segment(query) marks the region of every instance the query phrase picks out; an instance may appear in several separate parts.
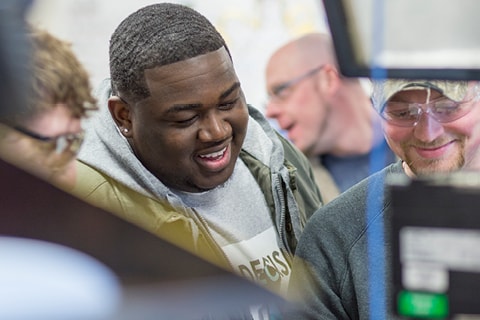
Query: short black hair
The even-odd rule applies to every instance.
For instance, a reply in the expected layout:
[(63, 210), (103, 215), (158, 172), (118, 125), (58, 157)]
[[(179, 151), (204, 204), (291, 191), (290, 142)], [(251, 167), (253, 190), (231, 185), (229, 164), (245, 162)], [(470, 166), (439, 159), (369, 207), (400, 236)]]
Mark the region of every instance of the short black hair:
[(214, 51), (224, 47), (228, 51), (225, 41), (209, 20), (198, 12), (184, 5), (168, 3), (160, 3), (144, 7), (128, 16), (115, 30), (110, 41), (110, 74), (112, 85), (112, 90), (114, 94), (122, 93), (124, 98), (130, 99), (132, 103), (146, 98), (150, 95), (145, 81), (144, 70), (181, 61)]

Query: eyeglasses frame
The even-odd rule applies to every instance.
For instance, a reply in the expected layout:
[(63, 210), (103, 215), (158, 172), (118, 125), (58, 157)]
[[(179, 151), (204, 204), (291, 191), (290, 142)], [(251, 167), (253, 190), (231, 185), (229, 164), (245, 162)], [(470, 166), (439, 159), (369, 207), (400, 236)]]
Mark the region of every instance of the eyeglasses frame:
[(17, 125), (6, 125), (13, 129), (33, 139), (43, 142), (51, 142), (55, 141), (55, 151), (58, 155), (68, 150), (74, 154), (77, 153), (83, 141), (84, 137), (84, 131), (77, 133), (70, 133), (59, 135), (54, 137), (44, 136), (39, 134)]
[[(411, 128), (415, 127), (418, 123), (422, 114), (426, 114), (429, 115), (428, 108), (425, 112), (422, 107), (418, 107), (423, 111), (419, 113), (416, 121), (411, 124), (407, 125), (402, 125), (394, 122), (390, 119), (385, 118), (384, 113), (385, 108), (388, 102), (382, 107), (382, 108), (379, 114), (382, 119), (388, 123), (398, 127)], [(457, 102), (452, 100), (451, 101), (460, 105), (478, 101), (480, 100), (480, 85), (478, 82), (474, 88), (474, 96), (468, 100), (462, 101)], [(452, 120), (446, 121), (441, 121), (433, 117), (434, 120), (440, 123), (449, 123), (460, 119), (469, 113), (471, 110), (470, 108), (466, 113), (459, 117)], [(443, 96), (439, 98), (431, 101), (427, 103), (408, 103), (421, 106), (428, 105), (434, 102), (445, 98), (449, 100), (448, 97), (443, 97)]]
[(270, 94), (269, 93), (268, 99), (271, 100), (274, 98), (278, 99), (281, 92), (289, 88), (314, 75), (325, 67), (325, 65), (321, 65), (319, 66), (314, 68), (292, 79), (280, 84), (273, 87)]

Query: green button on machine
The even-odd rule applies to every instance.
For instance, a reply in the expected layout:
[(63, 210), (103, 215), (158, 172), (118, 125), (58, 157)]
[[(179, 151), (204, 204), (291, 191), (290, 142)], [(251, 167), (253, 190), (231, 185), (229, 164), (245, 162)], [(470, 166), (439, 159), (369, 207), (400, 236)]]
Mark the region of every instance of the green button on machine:
[(407, 291), (401, 291), (398, 296), (398, 313), (404, 316), (422, 318), (439, 319), (446, 318), (449, 312), (448, 305), (448, 297), (444, 294), (427, 293)]

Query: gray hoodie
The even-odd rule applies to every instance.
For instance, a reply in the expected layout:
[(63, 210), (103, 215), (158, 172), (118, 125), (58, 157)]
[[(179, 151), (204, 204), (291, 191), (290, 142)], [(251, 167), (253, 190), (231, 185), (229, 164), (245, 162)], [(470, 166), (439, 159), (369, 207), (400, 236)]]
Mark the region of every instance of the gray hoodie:
[[(271, 189), (263, 193), (271, 193), (275, 210), (273, 214), (278, 229), (288, 252), (293, 253), (296, 240), (300, 234), (307, 219), (321, 204), (321, 198), (318, 189), (313, 183), (311, 169), (305, 157), (289, 143), (279, 136), (260, 112), (249, 105), (249, 112), (250, 116), (246, 135), (242, 149), (242, 153), (248, 155), (261, 165), (268, 167), (270, 172)], [(79, 160), (134, 190), (140, 193), (150, 197), (166, 200), (177, 208), (182, 208), (188, 217), (190, 209), (173, 192), (143, 166), (134, 154), (129, 144), (120, 132), (113, 120), (107, 107), (107, 101), (111, 94), (110, 80), (106, 79), (102, 83), (96, 94), (100, 107), (100, 112), (85, 123), (86, 134), (84, 143), (78, 156)], [(290, 224), (295, 237), (294, 241), (288, 240), (282, 231), (286, 224)], [(298, 196), (303, 197), (300, 208), (297, 201)], [(295, 175), (300, 166), (301, 178)], [(289, 213), (287, 221), (285, 215)], [(300, 188), (296, 185), (300, 182)], [(259, 183), (261, 188), (265, 187)]]

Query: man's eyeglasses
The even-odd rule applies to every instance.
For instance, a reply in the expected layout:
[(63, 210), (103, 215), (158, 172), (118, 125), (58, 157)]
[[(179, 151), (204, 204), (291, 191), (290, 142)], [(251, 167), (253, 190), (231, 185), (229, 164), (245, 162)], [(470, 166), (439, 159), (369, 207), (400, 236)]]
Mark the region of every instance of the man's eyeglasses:
[(423, 113), (427, 114), (440, 123), (446, 123), (454, 121), (466, 115), (472, 108), (473, 104), (470, 103), (473, 99), (467, 101), (457, 102), (451, 100), (444, 97), (425, 103), (392, 102), (387, 102), (380, 114), (383, 119), (394, 125), (404, 127), (415, 127), (419, 121)]
[(9, 126), (13, 129), (29, 137), (34, 139), (45, 143), (51, 145), (56, 154), (61, 154), (68, 151), (73, 155), (77, 154), (83, 141), (84, 137), (84, 132), (82, 131), (78, 133), (70, 133), (57, 136), (53, 137), (49, 137), (41, 135), (19, 126)]
[(289, 88), (297, 84), (303, 80), (308, 78), (312, 76), (322, 69), (324, 66), (322, 65), (310, 70), (309, 71), (294, 78), (288, 81), (275, 86), (272, 88), (270, 93), (269, 94), (269, 100), (281, 100), (283, 97), (283, 93)]

